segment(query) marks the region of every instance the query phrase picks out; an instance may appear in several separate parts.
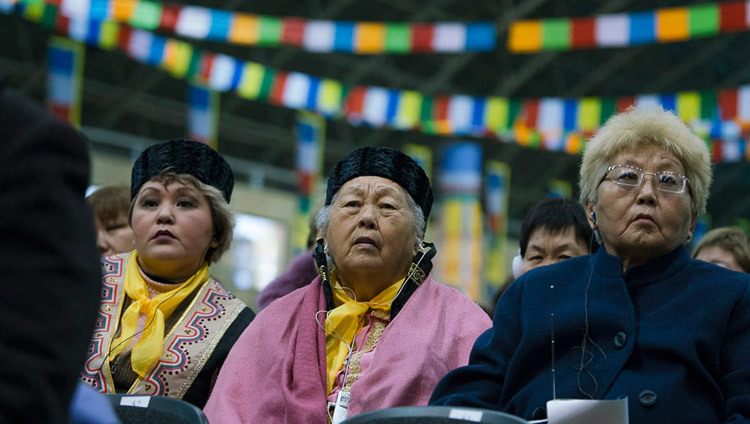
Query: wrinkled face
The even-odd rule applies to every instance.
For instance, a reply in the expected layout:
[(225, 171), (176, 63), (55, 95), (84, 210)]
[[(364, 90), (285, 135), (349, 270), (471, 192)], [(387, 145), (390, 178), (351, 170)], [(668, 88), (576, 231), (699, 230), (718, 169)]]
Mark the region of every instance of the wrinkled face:
[(404, 277), (414, 256), (417, 242), (413, 211), (408, 201), (407, 194), (401, 186), (389, 179), (373, 176), (362, 176), (348, 181), (340, 189), (331, 207), (329, 224), (325, 237), (328, 247), (328, 252), (341, 276), (346, 281), (347, 276), (374, 278), (373, 284), (392, 283)]
[(577, 238), (574, 227), (567, 227), (561, 231), (551, 232), (545, 227), (541, 227), (534, 230), (531, 235), (523, 259), (522, 274), (534, 268), (552, 264), (560, 261), (589, 253), (586, 242)]
[[(691, 199), (689, 184), (682, 193), (665, 192), (656, 188), (653, 175), (644, 175), (641, 186), (631, 187), (619, 185), (608, 179), (601, 182), (597, 189), (598, 199), (596, 203), (587, 202), (587, 214), (595, 213), (597, 225), (607, 252), (613, 255), (622, 257), (625, 265), (630, 264), (643, 263), (669, 252), (678, 246), (684, 244), (694, 228), (697, 215), (691, 211)], [(638, 167), (649, 173), (668, 172), (685, 174), (685, 169), (676, 156), (658, 146), (648, 146), (640, 148), (622, 151), (610, 160), (610, 165), (624, 165)]]
[(737, 262), (732, 252), (724, 249), (718, 246), (712, 246), (708, 247), (701, 248), (695, 259), (715, 264), (725, 268), (741, 272), (745, 272)]
[(132, 229), (128, 223), (126, 214), (121, 214), (117, 219), (104, 223), (100, 219), (95, 217), (95, 227), (97, 234), (97, 245), (100, 251), (101, 256), (108, 256), (113, 254), (130, 252), (134, 247), (134, 237)]
[(204, 195), (191, 185), (174, 181), (165, 187), (162, 183), (150, 181), (142, 186), (136, 198), (131, 220), (140, 262), (145, 273), (172, 281), (183, 281), (195, 273), (203, 262), (206, 253), (210, 247), (216, 247), (217, 243), (213, 238), (213, 225), (209, 203)]

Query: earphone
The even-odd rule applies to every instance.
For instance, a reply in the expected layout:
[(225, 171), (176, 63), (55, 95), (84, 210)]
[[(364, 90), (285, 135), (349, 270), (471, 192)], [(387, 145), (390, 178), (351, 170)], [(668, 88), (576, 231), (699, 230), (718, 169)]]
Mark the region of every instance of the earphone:
[(592, 221), (592, 223), (595, 227), (597, 225), (596, 222), (596, 216), (594, 211), (592, 210), (590, 214), (590, 217)]
[(521, 255), (520, 249), (519, 247), (518, 254), (512, 258), (512, 271), (514, 279), (518, 279), (522, 274), (523, 263), (523, 259)]

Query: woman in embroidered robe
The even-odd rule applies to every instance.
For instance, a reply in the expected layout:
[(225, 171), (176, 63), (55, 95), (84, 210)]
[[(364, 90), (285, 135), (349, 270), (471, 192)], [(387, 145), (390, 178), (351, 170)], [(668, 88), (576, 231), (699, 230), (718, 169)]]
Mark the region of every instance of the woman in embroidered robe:
[(218, 423), (336, 423), (362, 412), (396, 406), (425, 405), (438, 380), (451, 369), (467, 363), (470, 348), (475, 339), (490, 326), (490, 319), (475, 303), (457, 291), (434, 281), (430, 275), (434, 246), (423, 242), (427, 218), (432, 207), (432, 190), (425, 172), (411, 158), (393, 149), (382, 147), (365, 147), (353, 151), (335, 166), (329, 178), (325, 206), (318, 214), (318, 228), (322, 235), (315, 254), (320, 274), (311, 284), (278, 299), (263, 310), (243, 334), (227, 358), (205, 410), (210, 421)]
[(166, 396), (183, 399), (200, 407), (205, 404), (216, 376), (232, 345), (254, 317), (254, 312), (209, 276), (209, 264), (218, 260), (231, 244), (233, 217), (228, 205), (234, 182), (231, 168), (219, 154), (205, 144), (190, 140), (171, 140), (149, 147), (139, 156), (132, 169), (130, 210), (128, 217), (135, 239), (135, 251), (102, 258), (103, 282), (100, 312), (82, 375), (83, 381), (105, 393), (123, 393)]

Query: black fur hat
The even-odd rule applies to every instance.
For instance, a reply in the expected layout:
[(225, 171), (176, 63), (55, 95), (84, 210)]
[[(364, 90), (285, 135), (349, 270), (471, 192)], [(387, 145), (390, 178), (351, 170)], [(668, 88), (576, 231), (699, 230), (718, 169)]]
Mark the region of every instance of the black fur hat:
[(149, 147), (140, 154), (133, 165), (131, 177), (131, 199), (135, 198), (141, 186), (166, 168), (171, 168), (176, 174), (188, 174), (193, 176), (203, 183), (213, 186), (222, 192), (226, 201), (230, 201), (234, 183), (234, 176), (231, 168), (225, 159), (217, 152), (209, 146), (203, 143), (188, 139), (173, 139)]
[(361, 147), (348, 154), (334, 166), (328, 180), (325, 206), (330, 205), (335, 194), (347, 181), (362, 176), (377, 176), (389, 179), (400, 185), (413, 199), (422, 210), (426, 223), (431, 210), (433, 199), (433, 194), (430, 182), (424, 170), (409, 156), (397, 150), (386, 147)]

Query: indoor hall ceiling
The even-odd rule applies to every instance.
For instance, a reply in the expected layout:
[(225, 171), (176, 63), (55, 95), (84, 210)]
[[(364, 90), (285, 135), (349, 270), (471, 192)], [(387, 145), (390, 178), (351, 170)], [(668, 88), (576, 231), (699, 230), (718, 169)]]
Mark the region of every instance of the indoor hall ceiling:
[[(506, 48), (508, 24), (513, 20), (585, 16), (700, 4), (706, 1), (675, 0), (663, 1), (618, 0), (600, 1), (568, 0), (429, 0), (314, 1), (185, 0), (180, 3), (241, 12), (331, 20), (374, 21), (458, 21), (491, 20), (498, 24), (497, 50), (484, 53), (389, 55), (317, 54), (293, 48), (270, 48), (237, 46), (189, 40), (199, 47), (280, 69), (340, 80), (349, 85), (371, 85), (413, 90), (429, 94), (494, 95), (519, 98), (603, 96), (623, 96), (650, 93), (671, 93), (688, 90), (716, 90), (750, 83), (750, 32), (731, 33), (684, 42), (621, 48), (609, 48), (529, 54), (510, 54)], [(134, 62), (119, 51), (107, 51), (89, 47), (85, 55), (82, 121), (84, 127), (102, 128), (158, 141), (186, 134), (186, 83), (161, 70)], [(219, 138), (219, 151), (231, 156), (265, 164), (277, 170), (294, 171), (295, 139), (293, 131), (295, 111), (259, 102), (248, 101), (230, 93), (221, 95)], [(517, 224), (531, 204), (546, 194), (549, 178), (568, 180), (575, 186), (579, 156), (535, 150), (490, 139), (460, 137), (481, 143), (484, 158), (511, 163), (510, 217)], [(46, 81), (46, 42), (50, 32), (17, 16), (0, 14), (0, 71), (9, 75), (9, 84), (42, 100)], [(457, 138), (428, 135), (416, 132), (353, 126), (344, 120), (329, 120), (326, 132), (325, 173), (343, 154), (360, 145), (384, 145), (399, 147), (408, 142), (438, 147)], [(708, 207), (715, 225), (731, 224), (739, 217), (750, 218), (750, 173), (748, 162), (715, 165), (716, 177)], [(268, 185), (293, 191), (292, 184), (266, 179)]]

